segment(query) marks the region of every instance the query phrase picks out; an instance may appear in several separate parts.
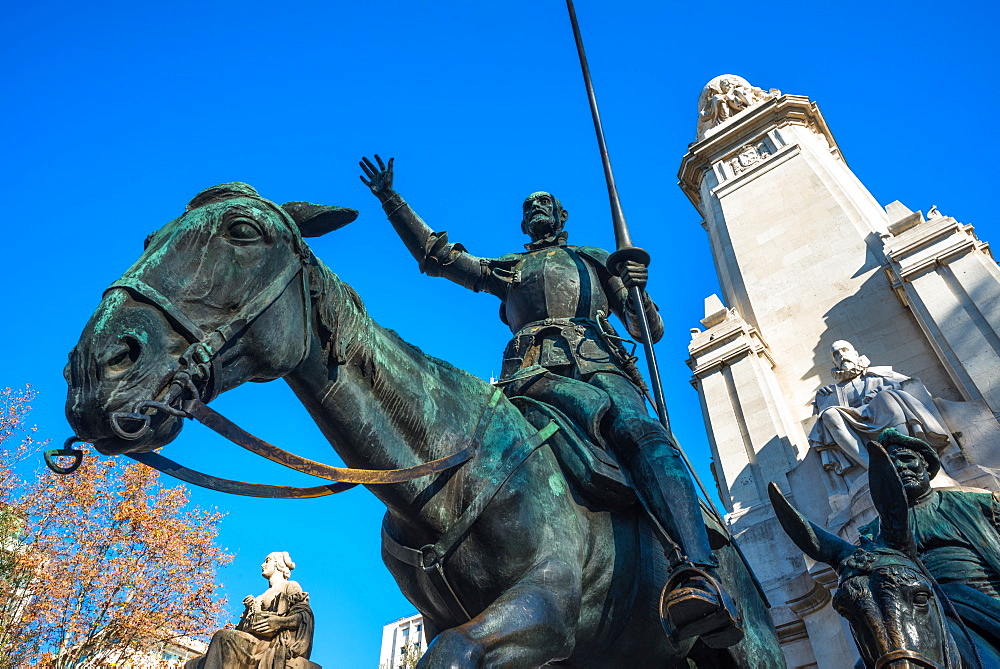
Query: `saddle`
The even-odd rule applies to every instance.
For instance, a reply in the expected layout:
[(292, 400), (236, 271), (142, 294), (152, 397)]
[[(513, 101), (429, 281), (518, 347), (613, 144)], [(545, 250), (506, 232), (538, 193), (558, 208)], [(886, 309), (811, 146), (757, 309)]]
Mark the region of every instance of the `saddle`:
[(548, 404), (525, 396), (515, 396), (510, 399), (533, 427), (539, 429), (553, 420), (560, 426), (560, 430), (550, 437), (547, 443), (555, 455), (564, 475), (571, 487), (578, 491), (580, 500), (588, 506), (604, 510), (621, 510), (629, 507), (637, 501), (626, 471), (621, 468), (612, 452), (594, 443), (575, 421), (569, 419), (563, 412)]
[[(524, 368), (505, 384), (505, 395), (534, 427), (540, 428), (554, 420), (562, 428), (547, 440), (569, 484), (577, 493), (578, 501), (593, 510), (619, 511), (639, 503), (628, 472), (620, 463), (601, 431), (600, 425), (610, 406), (610, 399), (604, 391), (585, 382), (554, 374), (541, 366)], [(712, 550), (717, 550), (729, 544), (729, 535), (702, 500), (702, 514)]]

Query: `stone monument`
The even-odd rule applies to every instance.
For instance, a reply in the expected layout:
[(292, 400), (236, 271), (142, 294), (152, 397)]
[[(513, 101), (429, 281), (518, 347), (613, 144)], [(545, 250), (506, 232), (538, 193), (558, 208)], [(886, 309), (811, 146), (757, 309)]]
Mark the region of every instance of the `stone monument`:
[[(883, 208), (850, 169), (817, 104), (806, 97), (759, 89), (728, 74), (710, 81), (698, 100), (698, 137), (681, 160), (680, 186), (702, 217), (722, 291), (707, 298), (701, 327), (692, 330), (689, 364), (700, 399), (713, 457), (713, 468), (729, 524), (766, 588), (788, 665), (836, 669), (853, 665), (858, 656), (849, 632), (830, 604), (836, 573), (821, 564), (807, 563), (781, 530), (769, 504), (766, 487), (771, 480), (807, 515), (851, 542), (875, 514), (864, 473), (862, 449), (851, 448), (851, 431), (828, 425), (813, 433), (819, 410), (841, 405), (825, 416), (847, 427), (845, 407), (857, 410), (856, 425), (874, 427), (871, 409), (849, 406), (876, 388), (896, 405), (902, 391), (921, 401), (899, 410), (907, 422), (922, 414), (923, 435), (936, 442), (944, 468), (961, 485), (994, 490), (1000, 487), (1000, 423), (1000, 280), (1000, 268), (972, 229), (932, 207), (927, 218), (895, 201)], [(911, 380), (894, 371), (876, 379), (877, 368), (870, 367), (863, 383), (873, 387), (840, 395), (843, 380), (817, 399), (817, 388), (827, 386), (831, 345), (847, 339), (883, 366), (904, 371)], [(833, 431), (847, 438), (838, 446)]]
[(814, 403), (818, 417), (808, 437), (810, 445), (819, 451), (823, 468), (842, 475), (857, 464), (867, 470), (868, 464), (865, 442), (876, 438), (886, 428), (895, 428), (925, 441), (941, 451), (949, 444), (949, 436), (928, 392), (920, 381), (895, 372), (891, 367), (873, 367), (866, 356), (859, 354), (850, 341), (838, 340), (831, 345), (831, 356), (836, 366), (831, 370), (838, 383), (820, 387)]
[(269, 583), (268, 590), (256, 597), (249, 595), (243, 600), (244, 611), (235, 629), (224, 629), (214, 633), (206, 655), (187, 661), (185, 669), (320, 669), (320, 665), (309, 661), (313, 643), (314, 620), (308, 596), (295, 581), (289, 580), (289, 574), (295, 565), (287, 552), (271, 552), (261, 566), (261, 574)]

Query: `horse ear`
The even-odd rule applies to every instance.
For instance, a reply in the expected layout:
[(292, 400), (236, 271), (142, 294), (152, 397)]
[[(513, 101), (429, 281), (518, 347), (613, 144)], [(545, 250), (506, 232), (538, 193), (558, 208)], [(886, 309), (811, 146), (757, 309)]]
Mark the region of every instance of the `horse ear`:
[(768, 494), (777, 517), (785, 532), (801, 551), (814, 560), (825, 563), (838, 570), (842, 562), (857, 550), (856, 546), (806, 520), (786, 499), (775, 484), (771, 482), (768, 486)]
[(916, 558), (915, 541), (909, 526), (909, 506), (904, 488), (894, 465), (887, 453), (879, 443), (869, 440), (867, 447), (869, 458), (869, 485), (871, 497), (880, 517), (880, 535), (888, 547), (898, 550), (911, 557)]
[(355, 220), (359, 211), (348, 208), (328, 206), (298, 201), (285, 203), (281, 206), (297, 224), (303, 237), (317, 237), (342, 227)]

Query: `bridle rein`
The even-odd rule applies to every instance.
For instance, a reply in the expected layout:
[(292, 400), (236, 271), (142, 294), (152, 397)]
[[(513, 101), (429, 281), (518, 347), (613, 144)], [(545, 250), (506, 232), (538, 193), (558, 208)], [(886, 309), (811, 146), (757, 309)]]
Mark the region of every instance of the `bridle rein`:
[[(454, 468), (471, 459), (477, 446), (475, 439), (454, 454), (415, 466), (392, 470), (370, 470), (334, 467), (298, 456), (249, 434), (205, 404), (218, 394), (216, 358), (226, 344), (236, 339), (281, 296), (298, 277), (301, 283), (304, 323), (303, 353), (296, 367), (304, 361), (309, 349), (312, 313), (307, 265), (315, 260), (304, 244), (296, 255), (260, 293), (247, 303), (233, 319), (207, 333), (155, 288), (133, 276), (122, 277), (105, 291), (124, 290), (133, 297), (158, 309), (191, 344), (179, 358), (180, 368), (172, 377), (162, 400), (143, 400), (136, 403), (130, 412), (110, 412), (111, 429), (123, 440), (138, 440), (150, 430), (152, 414), (159, 411), (178, 417), (196, 420), (242, 448), (297, 471), (335, 482), (307, 488), (251, 483), (221, 478), (187, 468), (155, 452), (127, 454), (130, 458), (188, 483), (231, 494), (272, 498), (312, 498), (343, 492), (359, 484), (370, 485), (401, 483)], [(43, 456), (49, 468), (59, 474), (71, 474), (82, 464), (83, 452), (73, 446), (84, 441), (74, 436), (65, 441), (63, 448), (46, 451)], [(487, 407), (492, 409), (502, 393), (497, 388)], [(63, 456), (74, 458), (70, 465), (60, 465), (55, 458)], [(484, 408), (480, 424), (493, 414)], [(276, 207), (291, 226), (289, 216)]]

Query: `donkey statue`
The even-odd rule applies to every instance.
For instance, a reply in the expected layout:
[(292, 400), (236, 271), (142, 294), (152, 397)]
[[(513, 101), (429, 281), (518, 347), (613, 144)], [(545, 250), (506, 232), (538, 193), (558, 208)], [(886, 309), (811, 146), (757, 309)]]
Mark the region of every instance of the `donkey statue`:
[(792, 541), (809, 557), (833, 567), (839, 575), (839, 585), (833, 600), (834, 607), (848, 621), (861, 656), (857, 666), (878, 669), (983, 669), (1000, 667), (998, 649), (960, 617), (951, 601), (919, 558), (910, 520), (911, 511), (904, 485), (893, 461), (879, 443), (869, 441), (867, 448), (870, 460), (869, 480), (872, 499), (879, 515), (876, 534), (862, 537), (859, 545), (852, 544), (805, 519), (786, 499), (772, 481), (767, 490), (778, 520)]

